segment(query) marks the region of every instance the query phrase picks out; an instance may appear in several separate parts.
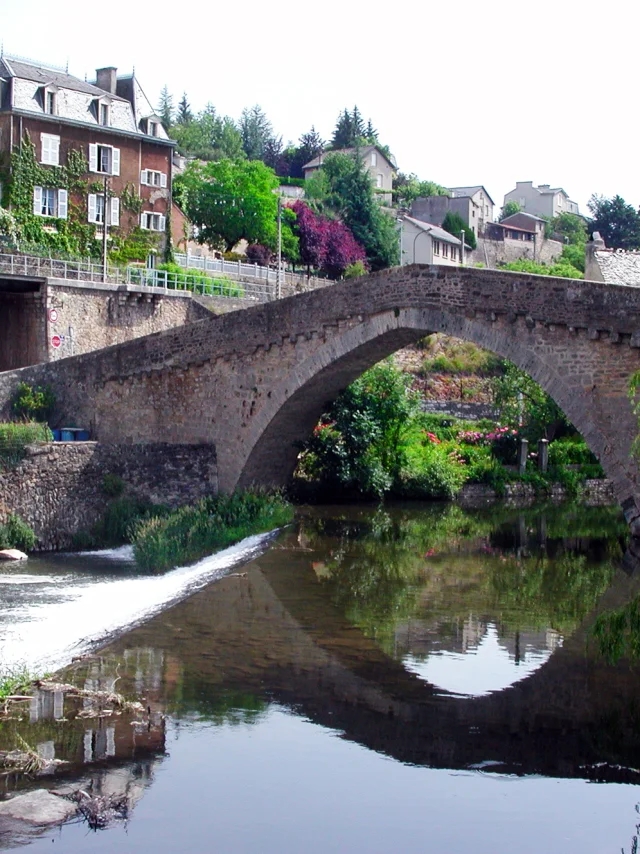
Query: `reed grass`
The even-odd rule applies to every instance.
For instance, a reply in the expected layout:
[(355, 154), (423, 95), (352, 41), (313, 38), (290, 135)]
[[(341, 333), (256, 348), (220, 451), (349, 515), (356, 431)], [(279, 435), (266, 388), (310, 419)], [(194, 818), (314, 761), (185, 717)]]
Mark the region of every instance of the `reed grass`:
[(142, 520), (135, 529), (132, 538), (136, 562), (140, 568), (153, 571), (161, 571), (198, 560), (220, 548), (228, 546), (250, 535), (265, 532), (289, 523), (293, 517), (293, 507), (278, 493), (249, 489), (226, 496), (206, 497), (193, 506), (183, 507), (165, 516)]
[(36, 442), (52, 442), (53, 436), (48, 426), (44, 423), (32, 422), (9, 422), (0, 424), (0, 470), (15, 466), (24, 458), (26, 446)]

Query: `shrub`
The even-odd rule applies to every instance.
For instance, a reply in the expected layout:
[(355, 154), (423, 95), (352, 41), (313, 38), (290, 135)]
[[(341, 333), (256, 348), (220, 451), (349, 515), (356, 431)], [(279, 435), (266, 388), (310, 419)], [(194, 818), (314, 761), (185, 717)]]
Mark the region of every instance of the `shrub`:
[(123, 480), (119, 475), (108, 472), (103, 475), (102, 486), (102, 490), (105, 495), (109, 497), (116, 498), (123, 494), (125, 485)]
[(456, 375), (465, 374), (473, 374), (483, 376), (494, 375), (500, 369), (500, 359), (494, 354), (479, 347), (471, 342), (435, 334), (426, 337), (419, 342), (420, 348), (424, 350), (429, 354), (425, 359), (419, 372), (423, 377), (433, 372)]
[(409, 466), (401, 471), (397, 483), (394, 487), (394, 491), (403, 497), (437, 499), (451, 499), (455, 497), (468, 477), (463, 462), (452, 447), (447, 445), (435, 445), (431, 443), (424, 450), (421, 459), (414, 456), (411, 460)]
[(55, 405), (55, 396), (50, 386), (32, 386), (24, 382), (19, 384), (11, 400), (13, 412), (20, 418), (43, 422), (47, 421)]
[(6, 549), (15, 548), (24, 551), (29, 551), (33, 549), (37, 542), (37, 538), (31, 527), (27, 524), (17, 515), (11, 514), (8, 518), (6, 524), (0, 524), (0, 549)]
[(52, 440), (52, 433), (46, 424), (35, 422), (27, 422), (25, 423), (12, 423), (0, 424), (0, 468), (16, 465), (24, 458), (26, 446), (35, 442), (46, 442)]
[(272, 260), (273, 254), (270, 248), (261, 244), (252, 244), (247, 247), (246, 254), (246, 258), (248, 262), (257, 264), (261, 266), (268, 266)]
[(367, 275), (368, 271), (367, 268), (362, 260), (359, 260), (346, 267), (343, 275), (345, 279), (352, 279)]

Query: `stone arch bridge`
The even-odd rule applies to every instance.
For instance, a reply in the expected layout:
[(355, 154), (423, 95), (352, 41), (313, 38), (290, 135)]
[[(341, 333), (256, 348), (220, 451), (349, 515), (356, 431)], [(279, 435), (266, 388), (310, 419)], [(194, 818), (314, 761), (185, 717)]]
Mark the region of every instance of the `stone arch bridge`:
[(598, 456), (633, 527), (640, 533), (640, 496), (638, 468), (629, 451), (638, 427), (627, 397), (628, 378), (640, 367), (640, 289), (493, 270), (415, 265), (390, 270), (187, 325), (58, 362), (0, 374), (0, 408), (7, 408), (10, 395), (18, 381), (51, 383), (57, 395), (57, 424), (70, 419), (91, 427), (94, 438), (105, 443), (181, 443), (214, 445), (217, 451), (219, 488), (225, 492), (251, 483), (281, 485), (290, 477), (296, 461), (295, 441), (306, 438), (328, 401), (372, 364), (429, 333), (441, 332), (473, 342), (509, 359), (533, 377), (558, 403)]

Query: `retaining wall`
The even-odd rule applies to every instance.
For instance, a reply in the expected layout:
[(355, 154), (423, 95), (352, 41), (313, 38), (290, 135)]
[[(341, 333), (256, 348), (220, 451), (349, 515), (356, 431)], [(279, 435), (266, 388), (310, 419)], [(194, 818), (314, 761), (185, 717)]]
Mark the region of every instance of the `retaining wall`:
[(88, 529), (100, 519), (111, 499), (103, 490), (104, 475), (108, 472), (120, 476), (125, 483), (126, 493), (158, 503), (174, 506), (195, 501), (203, 496), (217, 492), (217, 459), (214, 445), (163, 444), (129, 445), (102, 444), (94, 442), (36, 444), (28, 447), (26, 456), (19, 466), (8, 471), (0, 471), (0, 522), (4, 522), (10, 513), (15, 513), (32, 527), (38, 538), (38, 550), (68, 549), (76, 531)]

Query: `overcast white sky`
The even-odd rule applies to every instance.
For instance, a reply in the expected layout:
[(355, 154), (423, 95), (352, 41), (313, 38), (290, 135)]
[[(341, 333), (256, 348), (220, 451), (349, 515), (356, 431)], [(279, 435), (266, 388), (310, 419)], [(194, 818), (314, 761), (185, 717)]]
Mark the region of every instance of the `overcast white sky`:
[(219, 111), (237, 118), (243, 108), (259, 102), (284, 140), (295, 140), (314, 123), (325, 139), (330, 137), (339, 110), (357, 104), (365, 118), (371, 117), (383, 143), (390, 145), (400, 169), (448, 186), (484, 184), (498, 206), (518, 179), (562, 186), (584, 211), (590, 194), (621, 195), (637, 208), (640, 203), (637, 43), (640, 8), (631, 0), (610, 0), (606, 3), (572, 0), (502, 0), (443, 2), (408, 0), (400, 4), (330, 0), (315, 4), (282, 0), (270, 3), (247, 0), (242, 3), (140, 3), (121, 0), (99, 3), (0, 0), (0, 34), (5, 52), (63, 66), (68, 60), (70, 73), (92, 80), (96, 67), (114, 65), (124, 74), (133, 68), (153, 104), (165, 82), (177, 100), (185, 90), (195, 111), (211, 100)]

